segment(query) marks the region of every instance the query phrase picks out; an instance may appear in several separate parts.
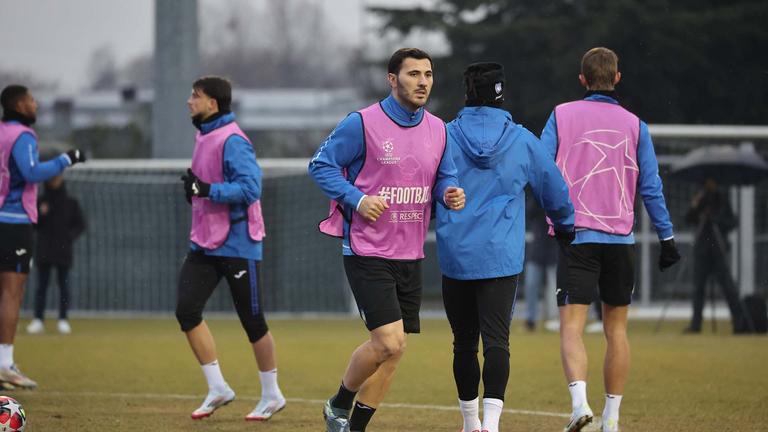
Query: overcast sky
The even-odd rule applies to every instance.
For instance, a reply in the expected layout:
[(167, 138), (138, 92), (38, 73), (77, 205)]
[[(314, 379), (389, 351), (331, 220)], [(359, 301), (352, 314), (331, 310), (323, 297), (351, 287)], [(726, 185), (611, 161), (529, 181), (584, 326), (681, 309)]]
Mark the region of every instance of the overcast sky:
[[(97, 48), (107, 46), (113, 51), (118, 66), (122, 66), (135, 57), (150, 52), (153, 46), (154, 22), (154, 0), (0, 0), (0, 38), (3, 42), (0, 70), (26, 72), (47, 81), (57, 82), (59, 90), (65, 93), (73, 93), (84, 87), (89, 80), (88, 68), (91, 55)], [(346, 39), (354, 40), (360, 37), (362, 0), (310, 0), (320, 3), (332, 21), (332, 28)], [(200, 0), (202, 8), (213, 4), (220, 5), (225, 3), (219, 0)], [(413, 2), (406, 0), (387, 0), (386, 4), (408, 4)], [(375, 3), (380, 0), (368, 0), (368, 4)], [(269, 0), (251, 0), (257, 3)]]

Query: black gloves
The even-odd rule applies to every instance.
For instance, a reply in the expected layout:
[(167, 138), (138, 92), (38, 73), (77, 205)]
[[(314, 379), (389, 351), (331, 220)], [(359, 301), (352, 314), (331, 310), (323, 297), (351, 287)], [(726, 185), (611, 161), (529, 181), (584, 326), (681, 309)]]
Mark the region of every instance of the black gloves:
[(681, 259), (681, 256), (675, 245), (674, 239), (670, 239), (666, 240), (663, 240), (660, 242), (661, 248), (659, 259), (659, 268), (662, 272), (676, 263)]
[(572, 231), (566, 231), (555, 229), (555, 238), (560, 246), (563, 247), (569, 246), (575, 239), (575, 231), (571, 230)]
[(184, 183), (185, 196), (188, 203), (191, 203), (191, 198), (195, 196), (200, 198), (204, 198), (209, 196), (211, 185), (201, 180), (193, 173), (191, 169), (187, 169), (187, 174), (182, 176), (181, 179)]
[(70, 160), (71, 161), (71, 165), (76, 165), (74, 164), (84, 162), (86, 161), (86, 157), (83, 151), (82, 151), (78, 149), (69, 150), (66, 154)]

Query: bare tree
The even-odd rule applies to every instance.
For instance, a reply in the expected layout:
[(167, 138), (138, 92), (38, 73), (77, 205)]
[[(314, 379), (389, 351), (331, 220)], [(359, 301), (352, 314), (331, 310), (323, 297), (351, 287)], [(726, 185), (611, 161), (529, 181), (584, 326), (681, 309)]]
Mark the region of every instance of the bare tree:
[(96, 90), (115, 89), (118, 85), (118, 71), (114, 54), (112, 48), (108, 45), (103, 45), (93, 51), (90, 58), (90, 66), (89, 70), (90, 80), (90, 88)]
[(343, 74), (355, 52), (351, 46), (336, 38), (321, 7), (315, 2), (304, 0), (293, 0), (257, 2), (239, 0), (227, 3), (224, 9), (220, 3), (204, 5), (201, 42), (204, 71), (228, 76), (239, 85), (249, 87), (330, 87), (350, 85)]

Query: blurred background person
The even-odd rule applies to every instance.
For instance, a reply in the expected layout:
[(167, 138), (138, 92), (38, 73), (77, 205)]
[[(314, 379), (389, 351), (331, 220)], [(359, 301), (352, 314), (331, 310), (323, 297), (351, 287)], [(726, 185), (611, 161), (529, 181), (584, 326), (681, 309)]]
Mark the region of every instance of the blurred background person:
[(43, 325), (47, 291), (52, 270), (56, 269), (58, 285), (60, 294), (59, 299), (58, 332), (64, 334), (71, 334), (71, 327), (68, 321), (68, 311), (70, 295), (69, 274), (73, 261), (73, 243), (83, 232), (86, 226), (82, 211), (78, 202), (67, 194), (63, 175), (58, 175), (45, 182), (45, 189), (38, 205), (39, 218), (36, 233), (37, 237), (35, 259), (38, 277), (34, 300), (34, 318), (27, 327), (27, 332), (33, 334), (44, 333)]
[(543, 309), (546, 326), (554, 331), (559, 331), (559, 323), (555, 293), (555, 281), (557, 258), (557, 245), (547, 235), (548, 226), (546, 222), (544, 212), (534, 201), (527, 205), (527, 222), (529, 230), (532, 234), (532, 239), (526, 250), (526, 258), (523, 282), (526, 305), (525, 328), (529, 331), (535, 331), (537, 322), (539, 318), (540, 306), (539, 296), (542, 288), (545, 288), (543, 302)]
[(702, 324), (702, 315), (706, 290), (706, 283), (710, 277), (714, 277), (721, 288), (728, 304), (730, 310), (734, 332), (740, 332), (739, 324), (740, 320), (740, 308), (737, 288), (731, 274), (727, 261), (727, 255), (729, 247), (727, 236), (737, 225), (737, 220), (730, 205), (729, 201), (714, 179), (706, 180), (701, 190), (694, 195), (689, 209), (686, 215), (686, 222), (697, 226), (694, 243), (694, 278), (693, 313), (690, 325), (685, 329), (685, 333), (700, 333)]

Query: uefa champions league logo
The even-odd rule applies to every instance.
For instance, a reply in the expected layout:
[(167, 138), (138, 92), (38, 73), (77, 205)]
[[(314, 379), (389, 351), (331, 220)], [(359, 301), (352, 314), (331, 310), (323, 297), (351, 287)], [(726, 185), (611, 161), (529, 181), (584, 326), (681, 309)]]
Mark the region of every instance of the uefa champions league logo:
[(394, 145), (391, 139), (387, 139), (382, 143), (382, 147), (387, 157), (391, 157), (394, 149)]
[(394, 143), (392, 138), (387, 138), (381, 143), (381, 147), (384, 152), (384, 156), (377, 157), (377, 160), (383, 165), (397, 165), (401, 159), (393, 154), (394, 150)]

